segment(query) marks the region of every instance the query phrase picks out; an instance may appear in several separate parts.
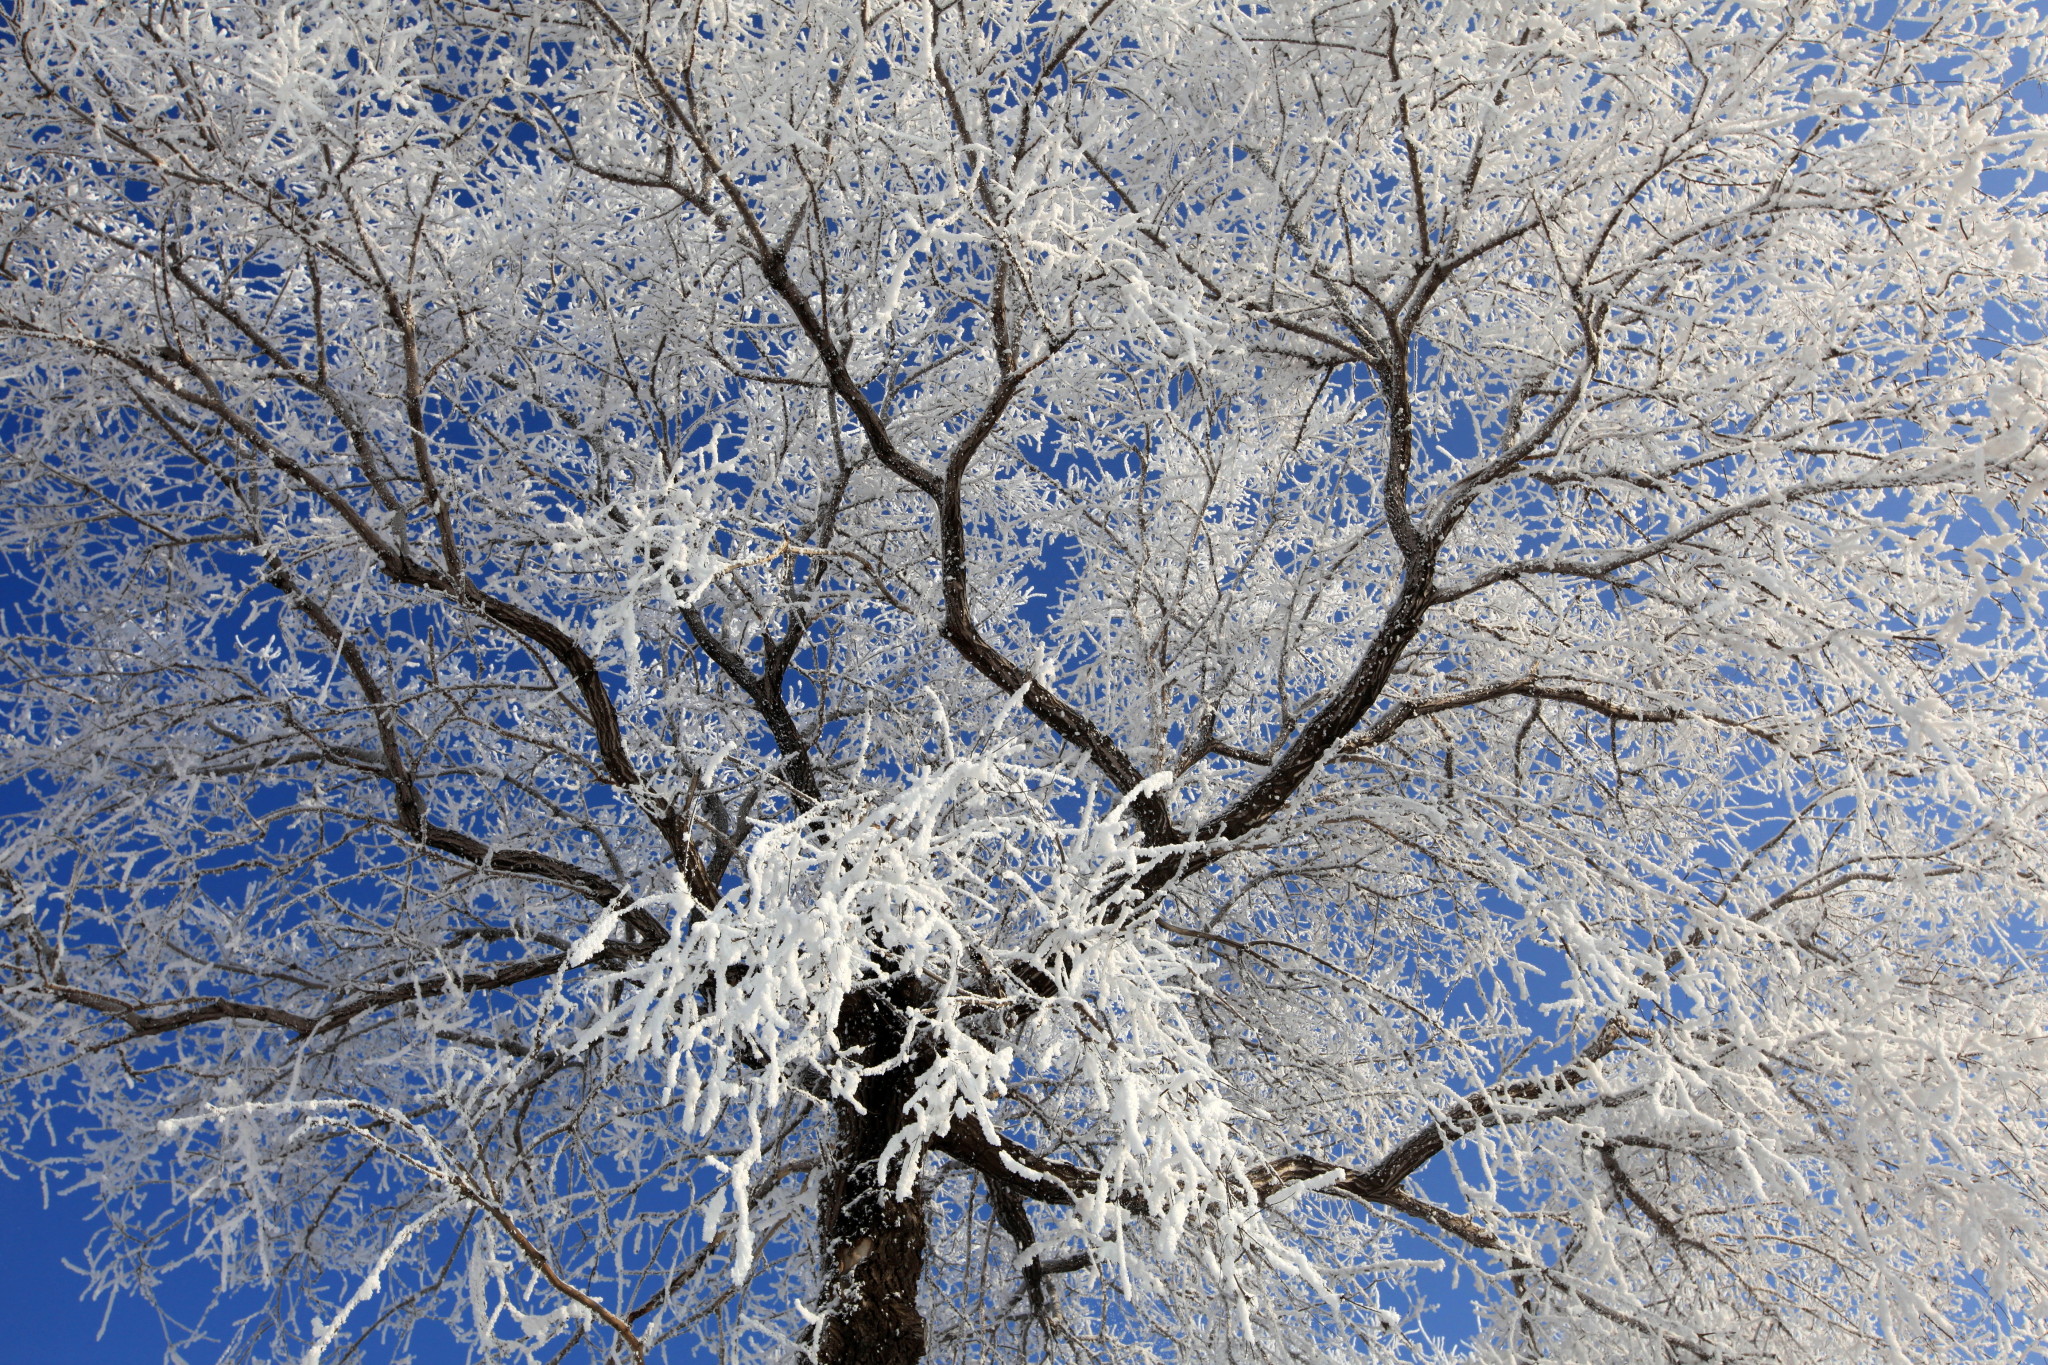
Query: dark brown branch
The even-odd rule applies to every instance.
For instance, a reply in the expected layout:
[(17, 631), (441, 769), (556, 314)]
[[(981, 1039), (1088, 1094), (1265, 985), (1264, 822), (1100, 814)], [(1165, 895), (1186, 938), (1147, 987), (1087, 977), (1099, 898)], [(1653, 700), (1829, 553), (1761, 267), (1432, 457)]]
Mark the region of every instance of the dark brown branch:
[[(995, 1219), (1010, 1237), (1020, 1255), (1028, 1257), (1036, 1243), (1036, 1232), (1023, 1199), (1007, 1181), (987, 1180), (986, 1185)], [(1034, 1316), (1042, 1321), (1048, 1317), (1050, 1306), (1044, 1283), (1047, 1270), (1035, 1258), (1026, 1260), (1021, 1273)]]
[(100, 993), (58, 983), (44, 983), (39, 989), (59, 1000), (119, 1019), (129, 1028), (128, 1038), (155, 1036), (199, 1024), (224, 1020), (242, 1020), (280, 1026), (304, 1036), (314, 1033), (319, 1025), (319, 1018), (283, 1009), (220, 998), (203, 998), (197, 1003), (169, 1014), (151, 1015), (143, 1007)]
[(808, 747), (789, 709), (781, 687), (804, 624), (795, 620), (782, 640), (765, 639), (763, 670), (759, 674), (709, 626), (700, 607), (685, 607), (680, 613), (697, 645), (754, 704), (782, 756), (782, 773), (794, 795), (800, 814), (823, 800)]
[[(1082, 1167), (1041, 1156), (1004, 1136), (991, 1141), (975, 1120), (954, 1123), (948, 1131), (931, 1142), (932, 1148), (980, 1173), (991, 1184), (999, 1183), (1018, 1196), (1056, 1205), (1072, 1205), (1080, 1194), (1092, 1192), (1102, 1183), (1099, 1174)], [(1135, 1193), (1113, 1195), (1113, 1200), (1128, 1211), (1142, 1215), (1151, 1212), (1148, 1204)]]
[[(1524, 1104), (1568, 1091), (1591, 1078), (1590, 1067), (1613, 1052), (1631, 1033), (1625, 1023), (1609, 1020), (1572, 1062), (1552, 1074), (1504, 1082), (1460, 1099), (1373, 1165), (1361, 1170), (1305, 1155), (1290, 1156), (1250, 1170), (1251, 1195), (1263, 1204), (1304, 1182), (1338, 1176), (1323, 1186), (1323, 1192), (1387, 1207), (1428, 1222), (1481, 1249), (1497, 1251), (1505, 1244), (1477, 1221), (1419, 1199), (1404, 1190), (1405, 1182), (1453, 1141), (1493, 1121), (1508, 1121), (1503, 1104)], [(965, 1164), (1015, 1196), (1066, 1206), (1079, 1195), (1100, 1189), (1100, 1174), (1072, 1164), (1044, 1158), (1008, 1138), (990, 1139), (975, 1122), (959, 1122), (932, 1143), (933, 1148)], [(1140, 1215), (1152, 1212), (1140, 1195), (1126, 1192), (1112, 1196), (1119, 1205)], [(1544, 1118), (1549, 1111), (1540, 1111), (1529, 1118)]]
[(1388, 1185), (1370, 1172), (1358, 1172), (1317, 1158), (1296, 1155), (1251, 1170), (1252, 1190), (1261, 1203), (1269, 1202), (1296, 1185), (1324, 1179), (1341, 1171), (1341, 1177), (1318, 1186), (1320, 1192), (1386, 1207), (1431, 1224), (1482, 1250), (1501, 1251), (1502, 1239), (1478, 1221), (1417, 1198), (1401, 1187), (1400, 1181)]
[[(571, 889), (601, 907), (612, 908), (626, 899), (625, 891), (607, 878), (544, 853), (525, 849), (494, 849), (481, 840), (463, 832), (424, 822), (417, 837), (428, 847), (485, 869), (539, 880)], [(655, 940), (666, 939), (665, 930)]]
[(1482, 1089), (1451, 1104), (1437, 1117), (1399, 1144), (1359, 1177), (1364, 1189), (1394, 1190), (1454, 1141), (1501, 1117), (1501, 1104), (1525, 1104), (1570, 1090), (1591, 1077), (1588, 1068), (1608, 1056), (1629, 1036), (1629, 1027), (1618, 1018), (1608, 1020), (1572, 1062), (1551, 1075), (1520, 1078)]
[[(1001, 691), (1021, 695), (1026, 707), (1062, 738), (1082, 749), (1120, 791), (1131, 795), (1144, 779), (1113, 737), (991, 645), (974, 622), (969, 604), (968, 561), (962, 500), (964, 481), (973, 459), (1020, 388), (1024, 375), (1015, 371), (1005, 376), (974, 427), (961, 438), (949, 457), (938, 509), (941, 537), (941, 579), (944, 595), (944, 635), (964, 659)], [(1171, 846), (1184, 838), (1173, 826), (1163, 796), (1153, 791), (1133, 798), (1132, 811), (1149, 846)]]
[(1631, 705), (1609, 700), (1578, 686), (1542, 683), (1526, 677), (1419, 700), (1404, 699), (1394, 704), (1372, 724), (1343, 743), (1341, 751), (1346, 757), (1383, 743), (1411, 720), (1513, 696), (1572, 705), (1618, 721), (1651, 724), (1670, 724), (1689, 719), (1719, 720), (1663, 704)]
[(1768, 509), (1802, 503), (1840, 493), (1863, 491), (1886, 491), (1944, 485), (1955, 482), (1960, 475), (1954, 466), (1935, 463), (1916, 470), (1824, 480), (1756, 495), (1701, 516), (1679, 528), (1630, 548), (1617, 550), (1594, 560), (1538, 559), (1500, 565), (1433, 594), (1430, 606), (1447, 604), (1509, 581), (1527, 577), (1555, 576), (1607, 581), (1619, 570), (1644, 563), (1727, 524)]
[[(567, 887), (607, 908), (626, 900), (624, 890), (608, 879), (541, 852), (522, 849), (494, 849), (474, 836), (428, 822), (425, 801), (399, 747), (394, 720), (395, 709), (355, 644), (319, 601), (307, 593), (292, 574), (271, 555), (268, 578), (340, 654), (372, 712), (378, 732), (383, 773), (395, 788), (399, 823), (406, 833), (426, 846), (486, 869), (531, 877)], [(631, 911), (626, 918), (649, 946), (667, 941), (667, 930), (645, 911)]]
[[(261, 429), (217, 391), (201, 365), (179, 350), (166, 347), (161, 357), (192, 377), (187, 384), (148, 359), (91, 340), (53, 336), (40, 328), (16, 328), (115, 361), (171, 397), (213, 414), (250, 448), (333, 510), (375, 557), (386, 577), (397, 584), (427, 589), (524, 640), (566, 670), (577, 687), (607, 781), (637, 794), (642, 783), (625, 745), (621, 723), (596, 660), (563, 629), (529, 609), (484, 591), (467, 577), (417, 559), (376, 531), (341, 493), (304, 464), (277, 447)], [(663, 801), (640, 803), (680, 866), (687, 866), (695, 856), (682, 814)]]
[(646, 1347), (630, 1323), (561, 1275), (545, 1252), (528, 1238), (504, 1209), (465, 1182), (458, 1182), (457, 1187), (500, 1226), (549, 1285), (603, 1322), (627, 1345), (635, 1360), (644, 1360)]
[(454, 989), (465, 993), (502, 989), (553, 974), (565, 968), (565, 955), (557, 953), (500, 966), (493, 970), (422, 978), (362, 994), (319, 1014), (305, 1014), (270, 1006), (209, 996), (168, 1014), (149, 1013), (151, 1007), (51, 981), (36, 987), (57, 999), (118, 1019), (131, 1030), (121, 1041), (164, 1034), (192, 1026), (225, 1020), (257, 1022), (285, 1028), (305, 1038), (334, 1031), (364, 1014), (388, 1006), (440, 996)]
[[(1202, 843), (1229, 843), (1255, 830), (1283, 808), (1336, 744), (1351, 732), (1381, 696), (1398, 660), (1420, 630), (1429, 605), (1434, 568), (1433, 550), (1411, 561), (1398, 592), (1360, 661), (1329, 703), (1304, 723), (1294, 741), (1272, 759), (1266, 771), (1245, 793), (1196, 831), (1195, 840)], [(1168, 859), (1140, 880), (1140, 887), (1149, 894), (1173, 878), (1215, 862), (1221, 851), (1206, 851), (1183, 860), (1186, 865), (1168, 870)]]

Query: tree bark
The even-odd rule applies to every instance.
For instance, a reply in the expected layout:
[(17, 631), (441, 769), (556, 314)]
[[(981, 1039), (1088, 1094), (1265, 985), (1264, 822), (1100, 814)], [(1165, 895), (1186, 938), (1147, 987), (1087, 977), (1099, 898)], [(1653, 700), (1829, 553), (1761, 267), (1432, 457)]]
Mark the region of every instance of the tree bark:
[[(883, 1165), (884, 1153), (905, 1122), (905, 1106), (916, 1088), (916, 1069), (908, 1062), (862, 1081), (853, 1102), (836, 1103), (835, 1165), (822, 1192), (822, 1318), (815, 1337), (816, 1365), (915, 1365), (925, 1356), (926, 1328), (919, 1304), (927, 1234), (923, 1193), (915, 1190), (905, 1199), (895, 1197), (901, 1164)], [(870, 998), (850, 1001), (841, 1025), (841, 1039), (865, 1038), (863, 1051), (877, 1062), (897, 1054), (901, 1035), (894, 1003)]]

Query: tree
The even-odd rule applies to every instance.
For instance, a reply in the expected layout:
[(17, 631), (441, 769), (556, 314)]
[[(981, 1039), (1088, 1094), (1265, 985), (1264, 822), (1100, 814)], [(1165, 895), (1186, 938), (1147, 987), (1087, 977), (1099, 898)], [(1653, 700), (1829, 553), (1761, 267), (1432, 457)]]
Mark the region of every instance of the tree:
[[(712, 5), (15, 0), (4, 53), (4, 540), (25, 586), (11, 612), (6, 773), (27, 796), (5, 835), (5, 1050), (16, 1155), (38, 1130), (99, 1203), (91, 1287), (150, 1295), (179, 1264), (211, 1266), (215, 1311), (173, 1331), (183, 1359), (343, 1361), (443, 1323), (476, 1360), (980, 1360), (2015, 1361), (2038, 1340), (2048, 1169), (2041, 872), (2042, 230), (2033, 121), (2016, 96), (2040, 21), (2001, 0), (1896, 5), (1002, 3)], [(1450, 1268), (1480, 1296), (1477, 1336), (1435, 1344), (1417, 1313)]]

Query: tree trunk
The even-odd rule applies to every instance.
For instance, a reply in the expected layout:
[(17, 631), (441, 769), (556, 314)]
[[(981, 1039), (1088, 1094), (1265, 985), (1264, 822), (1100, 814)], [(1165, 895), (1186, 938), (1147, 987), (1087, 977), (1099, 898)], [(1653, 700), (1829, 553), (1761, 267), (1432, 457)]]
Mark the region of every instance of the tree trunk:
[[(924, 1357), (927, 1333), (918, 1300), (924, 1265), (926, 1226), (922, 1192), (901, 1200), (894, 1196), (900, 1164), (882, 1169), (883, 1152), (905, 1122), (904, 1109), (916, 1086), (916, 1071), (907, 1064), (864, 1080), (857, 1091), (858, 1105), (844, 1101), (837, 1103), (835, 1166), (821, 1194), (822, 1320), (815, 1336), (817, 1365), (914, 1365)], [(888, 1006), (871, 1002), (850, 1002), (841, 1033), (866, 1033), (872, 1040), (864, 1051), (878, 1059), (896, 1054), (892, 1027), (872, 1028), (891, 1012)]]

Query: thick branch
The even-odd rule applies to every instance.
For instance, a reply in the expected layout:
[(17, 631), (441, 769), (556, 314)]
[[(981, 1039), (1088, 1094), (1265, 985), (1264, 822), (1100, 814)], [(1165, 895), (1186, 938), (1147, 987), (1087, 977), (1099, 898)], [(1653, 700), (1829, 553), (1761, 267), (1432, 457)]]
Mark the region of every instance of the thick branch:
[(1649, 724), (1669, 724), (1690, 719), (1703, 719), (1734, 725), (1717, 717), (1703, 716), (1664, 704), (1633, 705), (1609, 700), (1578, 686), (1545, 683), (1527, 677), (1490, 684), (1460, 692), (1420, 699), (1404, 699), (1394, 704), (1373, 723), (1344, 742), (1340, 751), (1348, 757), (1384, 742), (1411, 720), (1512, 696), (1575, 706), (1615, 720)]
[[(1592, 1077), (1590, 1067), (1611, 1053), (1630, 1034), (1626, 1023), (1610, 1019), (1571, 1063), (1549, 1075), (1518, 1079), (1487, 1088), (1459, 1100), (1368, 1169), (1350, 1168), (1307, 1155), (1290, 1156), (1250, 1170), (1251, 1194), (1264, 1204), (1294, 1185), (1343, 1173), (1322, 1187), (1328, 1193), (1388, 1207), (1429, 1222), (1484, 1250), (1500, 1250), (1500, 1238), (1472, 1219), (1427, 1203), (1404, 1191), (1405, 1182), (1451, 1142), (1502, 1116), (1502, 1104), (1534, 1101), (1572, 1089)], [(1080, 1194), (1097, 1192), (1103, 1182), (1098, 1172), (1041, 1156), (1006, 1137), (990, 1138), (976, 1122), (959, 1122), (932, 1143), (933, 1148), (965, 1164), (1017, 1196), (1060, 1205), (1072, 1204)], [(1114, 1203), (1141, 1215), (1152, 1211), (1143, 1197), (1134, 1192), (1114, 1195)]]
[(1590, 1078), (1589, 1067), (1608, 1056), (1629, 1034), (1628, 1026), (1619, 1019), (1609, 1019), (1572, 1062), (1551, 1075), (1520, 1078), (1483, 1089), (1452, 1103), (1436, 1118), (1389, 1151), (1380, 1161), (1357, 1177), (1362, 1190), (1386, 1191), (1396, 1189), (1453, 1141), (1472, 1132), (1500, 1116), (1502, 1103), (1527, 1103), (1570, 1090)]
[(283, 1027), (305, 1038), (335, 1031), (365, 1013), (400, 1003), (436, 997), (454, 990), (469, 992), (502, 989), (553, 974), (563, 969), (566, 956), (557, 953), (504, 965), (493, 970), (422, 978), (362, 994), (318, 1014), (304, 1014), (276, 1007), (215, 997), (203, 998), (171, 1013), (151, 1014), (150, 1007), (60, 983), (42, 983), (36, 988), (55, 998), (120, 1020), (129, 1030), (127, 1039), (159, 1035), (206, 1023), (224, 1020), (254, 1022)]
[[(1394, 601), (1357, 665), (1329, 703), (1305, 722), (1292, 744), (1273, 758), (1270, 765), (1248, 791), (1197, 830), (1197, 842), (1231, 842), (1256, 829), (1282, 809), (1334, 746), (1355, 728), (1382, 694), (1402, 654), (1420, 631), (1430, 600), (1434, 570), (1433, 547), (1426, 555), (1412, 561)], [(1220, 854), (1209, 852), (1188, 859), (1188, 866), (1168, 875), (1180, 875), (1211, 863)]]
[[(1122, 793), (1134, 793), (1144, 778), (1109, 734), (987, 642), (974, 621), (969, 602), (968, 561), (962, 500), (964, 480), (973, 458), (1022, 384), (1022, 373), (1006, 375), (980, 418), (951, 452), (939, 501), (945, 638), (988, 680), (1005, 693), (1021, 693), (1026, 707), (1061, 737), (1081, 748)], [(1132, 800), (1131, 807), (1148, 845), (1165, 846), (1182, 842), (1160, 794), (1150, 791)]]
[(752, 701), (782, 755), (782, 772), (794, 795), (799, 812), (807, 811), (822, 799), (809, 749), (782, 693), (782, 680), (802, 625), (794, 622), (785, 641), (768, 641), (763, 670), (757, 675), (739, 653), (726, 644), (707, 622), (700, 608), (688, 607), (680, 613), (697, 643), (728, 678)]

